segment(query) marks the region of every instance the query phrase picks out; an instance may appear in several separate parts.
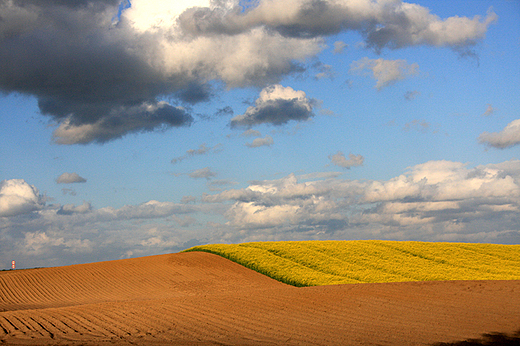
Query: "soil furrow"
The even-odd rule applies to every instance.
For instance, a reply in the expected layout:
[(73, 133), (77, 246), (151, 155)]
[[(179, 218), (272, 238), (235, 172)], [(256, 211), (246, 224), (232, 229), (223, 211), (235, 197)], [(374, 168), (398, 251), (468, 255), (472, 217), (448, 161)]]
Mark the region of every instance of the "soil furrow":
[[(178, 314), (182, 311), (186, 319), (191, 319), (195, 321), (204, 320), (203, 330), (210, 335), (219, 335), (229, 337), (236, 335), (240, 335), (244, 338), (266, 340), (265, 330), (273, 330), (269, 317), (262, 318), (262, 311), (253, 309), (247, 304), (243, 305), (239, 308), (240, 304), (236, 304), (234, 297), (230, 296), (216, 295), (214, 301), (225, 302), (216, 306), (207, 304), (207, 305), (195, 301), (175, 307)], [(246, 311), (254, 311), (254, 317)]]
[(18, 286), (16, 282), (16, 276), (12, 275), (14, 276), (11, 276), (5, 277), (4, 281), (5, 289), (5, 293), (6, 295), (5, 300), (9, 305), (23, 303), (23, 299), (21, 302), (19, 297), (21, 289), (24, 286)]
[[(194, 315), (191, 309), (183, 309), (184, 305), (177, 305), (174, 309), (170, 310), (176, 318), (172, 319), (176, 324), (172, 326), (170, 334), (174, 334), (181, 337), (183, 339), (199, 340), (203, 340), (208, 337), (207, 329), (202, 327), (200, 322), (206, 322), (199, 318), (203, 317), (199, 314)], [(169, 311), (168, 307), (166, 310)]]
[(16, 315), (19, 315), (17, 314), (11, 314), (11, 315), (8, 320), (10, 324), (14, 326), (17, 332), (20, 332), (24, 334), (26, 334), (31, 331), (30, 330), (23, 320), (23, 319)]
[(90, 321), (95, 324), (99, 323), (102, 327), (112, 334), (111, 336), (123, 337), (131, 334), (125, 329), (125, 321), (114, 319), (107, 316), (106, 311), (90, 310), (89, 313), (92, 318)]
[(0, 325), (5, 334), (8, 335), (15, 332), (16, 331), (16, 327), (10, 323), (9, 319), (8, 318), (4, 316), (0, 316)]
[(12, 294), (8, 285), (6, 281), (6, 276), (0, 276), (0, 306), (6, 304), (10, 303), (12, 300)]
[(92, 321), (92, 316), (89, 312), (89, 306), (84, 308), (76, 308), (68, 310), (69, 314), (75, 318), (82, 325), (93, 335), (107, 337), (112, 335), (112, 333), (98, 324)]
[[(136, 317), (136, 315), (132, 316), (127, 313), (132, 310), (133, 306), (116, 306), (112, 308), (104, 310), (105, 316), (115, 321), (124, 321), (125, 332), (131, 335), (139, 333), (138, 329), (134, 327), (133, 322), (131, 317)], [(146, 317), (143, 313), (139, 317), (137, 322), (139, 322)], [(136, 305), (135, 303), (131, 305)]]
[(90, 330), (85, 327), (81, 324), (76, 322), (77, 321), (69, 316), (71, 316), (70, 311), (65, 309), (61, 309), (59, 312), (59, 316), (57, 316), (64, 325), (72, 330), (72, 333), (75, 334), (82, 335), (82, 334), (90, 332)]
[(37, 315), (36, 317), (38, 320), (40, 324), (44, 326), (45, 330), (51, 334), (52, 339), (56, 338), (56, 336), (62, 335), (65, 333), (55, 324), (57, 324), (54, 318), (45, 313), (40, 311)]
[(43, 324), (38, 321), (33, 317), (29, 317), (30, 320), (40, 328), (36, 329), (40, 334), (42, 337), (47, 338), (54, 338), (54, 334), (45, 328)]
[(26, 279), (26, 284), (23, 286), (26, 287), (25, 293), (26, 303), (36, 303), (42, 301), (41, 293), (40, 292), (41, 286), (38, 286), (38, 285), (34, 276), (35, 275), (28, 275), (24, 278)]
[(157, 332), (159, 333), (165, 330), (170, 329), (171, 325), (167, 316), (162, 315), (164, 318), (150, 318), (153, 316), (160, 315), (157, 313), (154, 314), (155, 310), (151, 309), (144, 309), (137, 305), (134, 309), (129, 309), (125, 312), (127, 313), (125, 320), (128, 326), (136, 330), (135, 335), (153, 334)]

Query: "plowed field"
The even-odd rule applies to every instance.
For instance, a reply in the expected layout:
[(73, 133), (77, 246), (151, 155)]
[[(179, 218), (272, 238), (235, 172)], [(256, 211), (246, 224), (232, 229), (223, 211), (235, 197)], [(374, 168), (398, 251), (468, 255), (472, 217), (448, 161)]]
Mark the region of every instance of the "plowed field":
[(423, 345), (477, 338), (482, 334), (491, 332), (512, 333), (520, 328), (520, 281), (465, 281), (358, 284), (296, 288), (278, 282), (221, 257), (208, 253), (191, 252), (64, 267), (0, 272), (0, 344), (15, 345), (237, 345)]

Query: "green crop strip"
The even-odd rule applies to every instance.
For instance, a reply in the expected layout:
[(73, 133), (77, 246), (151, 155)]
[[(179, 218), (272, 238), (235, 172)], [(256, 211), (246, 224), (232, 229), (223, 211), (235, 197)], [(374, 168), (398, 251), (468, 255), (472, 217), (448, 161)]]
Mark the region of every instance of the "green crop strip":
[(217, 244), (197, 246), (184, 251), (202, 251), (216, 254), (277, 280), (297, 287), (357, 283), (372, 283), (420, 281), (471, 280), (520, 280), (520, 245), (473, 244), (465, 243), (442, 243), (403, 241), (387, 241), (368, 240), (364, 241), (298, 241), (276, 242), (257, 242), (238, 244)]

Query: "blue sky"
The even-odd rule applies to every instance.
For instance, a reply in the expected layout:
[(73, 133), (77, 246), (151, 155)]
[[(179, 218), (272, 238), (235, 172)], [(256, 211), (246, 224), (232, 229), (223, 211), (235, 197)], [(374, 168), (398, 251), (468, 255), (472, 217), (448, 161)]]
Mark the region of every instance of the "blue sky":
[(8, 268), (13, 258), (22, 267), (63, 265), (174, 252), (202, 243), (231, 243), (262, 240), (363, 239), (520, 243), (520, 119), (520, 4), (516, 1), (352, 1), (261, 0), (246, 8), (236, 1), (132, 1), (117, 20), (119, 0), (83, 0), (65, 6), (59, 1), (0, 1), (0, 16), (11, 19), (0, 25), (0, 159), (0, 268)]

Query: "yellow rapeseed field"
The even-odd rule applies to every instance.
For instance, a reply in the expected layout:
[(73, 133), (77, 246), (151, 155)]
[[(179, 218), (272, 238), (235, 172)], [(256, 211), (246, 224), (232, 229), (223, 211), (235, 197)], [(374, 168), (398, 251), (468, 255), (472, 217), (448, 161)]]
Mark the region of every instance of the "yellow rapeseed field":
[(365, 240), (367, 241), (303, 241), (257, 242), (237, 244), (214, 244), (194, 247), (184, 251), (203, 251), (217, 254), (282, 282), (296, 286), (312, 286), (357, 283), (372, 283), (418, 281), (467, 280), (520, 280), (520, 245), (506, 245), (462, 243), (437, 243), (429, 242)]

